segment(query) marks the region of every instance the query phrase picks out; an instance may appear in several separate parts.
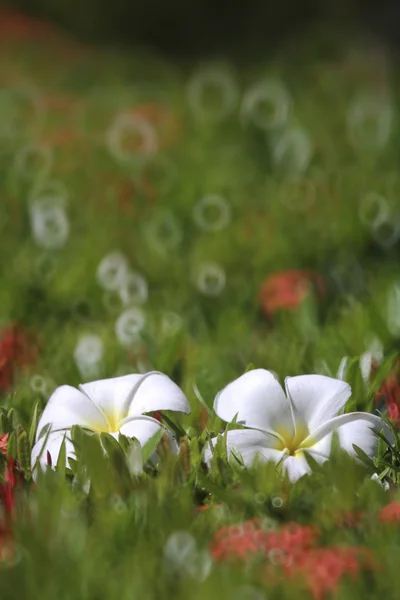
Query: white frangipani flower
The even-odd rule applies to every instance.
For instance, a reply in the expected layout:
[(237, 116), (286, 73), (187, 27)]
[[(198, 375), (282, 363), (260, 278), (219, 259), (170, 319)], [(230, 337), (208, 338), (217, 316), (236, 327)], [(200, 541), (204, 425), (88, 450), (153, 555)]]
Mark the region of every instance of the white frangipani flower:
[[(228, 431), (226, 435), (228, 457), (235, 448), (240, 453), (246, 466), (250, 466), (256, 457), (282, 465), (283, 473), (287, 473), (292, 482), (311, 472), (305, 456), (306, 452), (320, 464), (329, 458), (333, 431), (337, 432), (340, 446), (351, 455), (355, 455), (353, 444), (357, 445), (369, 456), (374, 456), (378, 439), (372, 430), (385, 428), (384, 422), (378, 417), (368, 413), (358, 412), (338, 415), (345, 405), (351, 394), (351, 387), (343, 381), (321, 375), (306, 375), (285, 378), (286, 394), (271, 372), (263, 369), (256, 369), (246, 373), (225, 387), (215, 398), (214, 409), (217, 415), (226, 422), (231, 422), (237, 414), (237, 423), (247, 428)], [(207, 463), (211, 460), (211, 448), (207, 448), (204, 458)], [(217, 437), (211, 441), (215, 444)]]
[[(169, 410), (190, 413), (190, 408), (187, 398), (178, 386), (166, 375), (156, 371), (143, 374), (133, 374), (81, 384), (78, 389), (67, 385), (57, 388), (50, 398), (39, 422), (36, 437), (36, 443), (33, 448), (31, 457), (32, 469), (38, 460), (44, 468), (47, 464), (47, 452), (51, 455), (52, 465), (56, 464), (64, 437), (66, 442), (67, 458), (75, 458), (74, 447), (70, 436), (71, 426), (78, 425), (94, 432), (106, 432), (118, 439), (119, 433), (137, 438), (142, 446), (163, 427), (154, 417), (144, 415), (152, 411)], [(50, 434), (40, 434), (50, 428)]]

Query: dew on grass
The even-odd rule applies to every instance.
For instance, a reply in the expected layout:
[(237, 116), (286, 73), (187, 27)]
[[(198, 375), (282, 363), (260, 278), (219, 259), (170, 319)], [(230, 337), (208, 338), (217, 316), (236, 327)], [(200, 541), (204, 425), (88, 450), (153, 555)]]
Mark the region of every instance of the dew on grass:
[(286, 565), (288, 560), (288, 557), (286, 552), (280, 548), (272, 548), (268, 553), (268, 558), (271, 563), (276, 566)]
[(238, 102), (239, 94), (238, 86), (233, 76), (227, 69), (217, 66), (211, 66), (202, 68), (193, 74), (188, 83), (187, 90), (187, 98), (189, 106), (195, 118), (199, 120), (216, 122), (224, 120), (232, 114), (236, 107)]
[(59, 249), (65, 246), (69, 237), (70, 227), (69, 219), (63, 206), (59, 199), (55, 198), (42, 198), (32, 202), (29, 208), (29, 212), (32, 235), (35, 242), (39, 247), (51, 250)]
[(132, 113), (119, 115), (115, 118), (107, 133), (107, 141), (109, 150), (113, 157), (119, 162), (132, 166), (142, 166), (148, 162), (155, 154), (158, 148), (158, 136), (156, 131), (150, 122), (140, 115)]
[(173, 566), (178, 569), (185, 566), (187, 562), (191, 560), (193, 556), (197, 556), (197, 544), (195, 539), (189, 532), (183, 531), (176, 531), (170, 535), (164, 547), (164, 551), (163, 553), (166, 560)]
[(231, 220), (231, 210), (230, 205), (225, 198), (217, 194), (209, 194), (200, 199), (196, 204), (193, 210), (193, 217), (196, 224), (200, 229), (210, 232), (217, 232), (227, 227)]
[(370, 192), (361, 199), (359, 207), (359, 214), (361, 222), (366, 225), (373, 227), (377, 227), (381, 223), (386, 221), (389, 215), (389, 207), (387, 199), (383, 196), (374, 192)]
[(17, 151), (14, 161), (14, 167), (18, 176), (25, 180), (32, 181), (36, 179), (41, 180), (45, 179), (49, 174), (52, 168), (53, 156), (51, 148), (45, 144), (39, 143), (31, 143), (24, 146)]
[(198, 582), (204, 581), (209, 575), (212, 568), (212, 559), (209, 553), (205, 550), (199, 550), (195, 538), (189, 532), (183, 531), (176, 531), (170, 535), (164, 547), (164, 557), (166, 564), (178, 572), (186, 574), (190, 576)]
[(273, 507), (276, 508), (282, 508), (284, 503), (283, 499), (279, 496), (274, 496), (271, 501)]
[(123, 280), (119, 292), (121, 300), (124, 306), (128, 306), (134, 304), (142, 304), (146, 302), (148, 297), (148, 285), (144, 276), (137, 272), (128, 271)]
[(378, 223), (372, 226), (372, 237), (381, 247), (385, 249), (389, 249), (395, 245), (399, 241), (400, 237), (400, 217), (397, 213), (396, 215), (389, 215)]
[(207, 550), (200, 550), (194, 555), (189, 559), (186, 565), (186, 569), (189, 575), (198, 582), (202, 582), (206, 580), (210, 574), (212, 567), (213, 563), (212, 558), (210, 554)]
[(94, 379), (98, 377), (100, 373), (104, 351), (104, 345), (100, 337), (94, 334), (88, 334), (80, 337), (74, 349), (74, 361), (82, 377), (86, 379)]
[(241, 116), (244, 123), (250, 123), (262, 129), (269, 131), (281, 127), (287, 122), (291, 108), (291, 97), (282, 82), (270, 79), (257, 82), (251, 86), (244, 95), (241, 110)]
[(42, 395), (42, 396), (47, 397), (50, 395), (50, 385), (48, 381), (42, 376), (38, 374), (36, 374), (31, 377), (29, 382), (31, 390)]
[(127, 511), (127, 507), (126, 504), (122, 498), (122, 497), (117, 494), (112, 494), (109, 499), (109, 504), (111, 508), (114, 512), (118, 514), (122, 514)]
[(380, 150), (384, 148), (388, 142), (391, 135), (394, 115), (392, 106), (388, 99), (379, 94), (369, 93), (359, 93), (352, 101), (347, 112), (347, 130), (350, 141), (359, 151), (372, 150)]
[(224, 270), (217, 263), (211, 262), (205, 262), (198, 266), (195, 275), (195, 283), (200, 292), (206, 296), (213, 297), (220, 295), (224, 288), (226, 283), (226, 275)]
[(313, 145), (307, 131), (303, 128), (297, 127), (285, 131), (272, 141), (272, 162), (274, 167), (277, 172), (290, 178), (296, 178), (304, 174), (308, 167), (312, 159), (313, 153)]
[(167, 337), (172, 337), (176, 335), (182, 328), (183, 324), (183, 320), (181, 316), (175, 312), (171, 311), (164, 311), (161, 317), (161, 323), (160, 328), (162, 336)]
[(140, 340), (140, 334), (145, 324), (146, 320), (145, 313), (140, 308), (134, 307), (123, 312), (118, 318), (115, 324), (115, 331), (119, 342), (124, 346), (128, 346)]
[(97, 281), (102, 288), (107, 291), (115, 291), (120, 289), (126, 279), (129, 268), (127, 257), (120, 252), (116, 251), (108, 254), (102, 259), (97, 269), (96, 275)]
[(179, 246), (183, 238), (183, 232), (179, 222), (172, 212), (168, 211), (163, 211), (154, 217), (146, 226), (146, 233), (149, 243), (160, 253), (164, 255), (167, 252), (173, 250)]
[(266, 494), (259, 492), (260, 493), (256, 493), (254, 497), (254, 501), (258, 504), (265, 504), (266, 500), (267, 502), (267, 498)]

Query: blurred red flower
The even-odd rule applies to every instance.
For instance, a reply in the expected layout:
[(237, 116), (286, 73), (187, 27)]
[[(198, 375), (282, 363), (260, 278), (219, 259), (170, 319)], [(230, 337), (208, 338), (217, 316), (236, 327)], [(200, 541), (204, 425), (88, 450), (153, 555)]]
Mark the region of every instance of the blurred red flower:
[(14, 541), (11, 530), (11, 522), (14, 516), (16, 504), (16, 488), (23, 480), (23, 475), (18, 471), (17, 464), (13, 459), (9, 458), (3, 474), (3, 482), (0, 486), (0, 504), (3, 508), (2, 514), (0, 518), (0, 567), (6, 567), (13, 563), (15, 549), (14, 546)]
[(298, 308), (301, 304), (310, 290), (314, 288), (318, 296), (324, 296), (326, 292), (325, 282), (321, 275), (312, 271), (304, 270), (289, 270), (279, 273), (277, 273), (265, 280), (261, 286), (259, 295), (262, 308), (266, 316), (269, 318), (277, 311), (281, 309), (288, 310), (292, 310)]
[(8, 440), (9, 434), (7, 433), (5, 434), (0, 435), (0, 452), (4, 454), (5, 455), (7, 455), (8, 444)]
[(16, 325), (9, 325), (0, 332), (0, 393), (8, 390), (13, 384), (15, 371), (17, 367), (22, 367), (33, 363), (36, 359), (37, 355), (37, 351), (33, 342), (22, 328)]
[(325, 548), (313, 548), (296, 557), (296, 560), (284, 565), (285, 573), (289, 578), (298, 577), (303, 579), (307, 587), (315, 600), (322, 600), (326, 597), (327, 593), (335, 593), (343, 577), (347, 575), (355, 579), (364, 566), (370, 569), (373, 567), (372, 553), (365, 548), (357, 547), (330, 547)]
[(397, 361), (395, 367), (385, 380), (376, 394), (376, 402), (383, 402), (386, 407), (389, 418), (395, 423), (400, 424), (400, 361)]
[(394, 524), (400, 522), (400, 501), (392, 501), (380, 510), (378, 516), (380, 522), (383, 523)]
[(278, 530), (271, 530), (264, 527), (261, 519), (253, 519), (240, 524), (223, 527), (216, 533), (211, 543), (210, 551), (215, 560), (245, 559), (260, 554), (267, 556), (271, 551), (280, 553), (282, 557), (291, 559), (299, 553), (312, 546), (319, 536), (317, 528), (309, 526), (303, 526), (296, 523), (288, 523)]

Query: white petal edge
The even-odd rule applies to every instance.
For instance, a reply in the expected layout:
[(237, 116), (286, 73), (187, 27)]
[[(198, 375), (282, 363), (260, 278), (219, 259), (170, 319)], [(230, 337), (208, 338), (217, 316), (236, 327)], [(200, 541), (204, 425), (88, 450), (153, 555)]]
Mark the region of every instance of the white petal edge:
[[(378, 438), (370, 428), (380, 431), (383, 429), (388, 440), (391, 441), (392, 436), (389, 428), (380, 417), (369, 413), (359, 412), (354, 412), (335, 417), (322, 425), (301, 444), (305, 447), (309, 445), (313, 446), (335, 431), (338, 432), (340, 444), (347, 451), (354, 454), (352, 447), (353, 443), (361, 447), (372, 459), (372, 455), (367, 453), (373, 451), (372, 445), (376, 444)], [(360, 437), (359, 433), (362, 428), (362, 433), (368, 436), (368, 440), (364, 442)], [(353, 424), (353, 428), (348, 428), (348, 424)], [(340, 431), (344, 426), (347, 429)], [(374, 444), (372, 444), (372, 439), (374, 439)]]
[(123, 376), (84, 383), (79, 386), (80, 390), (92, 400), (102, 413), (105, 419), (113, 422), (118, 421), (128, 416), (128, 409), (135, 391), (137, 387), (145, 376), (142, 374), (131, 374)]
[(56, 465), (63, 440), (65, 437), (66, 449), (66, 466), (69, 467), (68, 458), (72, 458), (76, 459), (76, 456), (73, 444), (69, 436), (67, 431), (59, 431), (50, 433), (47, 437), (45, 436), (36, 443), (33, 448), (31, 454), (31, 466), (33, 470), (38, 460), (38, 464), (34, 471), (34, 479), (37, 475), (37, 469), (39, 465), (43, 469), (47, 469), (47, 452), (51, 453), (50, 454), (53, 468)]
[(289, 435), (293, 435), (294, 431), (293, 419), (289, 403), (281, 386), (272, 373), (264, 369), (255, 369), (244, 374), (229, 384), (217, 394), (214, 403), (214, 410), (221, 419), (227, 422), (231, 422), (237, 413), (237, 422), (244, 426), (269, 432), (274, 432), (276, 427), (286, 429)]
[(310, 434), (325, 422), (336, 416), (345, 405), (351, 394), (351, 389), (348, 383), (341, 380), (322, 375), (303, 375), (295, 377), (286, 377), (285, 382), (287, 394), (293, 406), (295, 419), (299, 419), (307, 423)]
[(135, 437), (143, 447), (160, 429), (167, 430), (160, 422), (153, 418), (148, 416), (138, 416), (127, 419), (120, 429), (120, 433), (128, 437)]
[(56, 389), (50, 398), (39, 421), (36, 436), (38, 441), (43, 427), (50, 424), (52, 430), (68, 429), (74, 425), (78, 425), (90, 428), (107, 429), (107, 422), (101, 412), (91, 400), (84, 393), (71, 386), (65, 385)]
[(291, 483), (295, 483), (302, 477), (311, 473), (311, 469), (304, 456), (302, 452), (297, 456), (287, 456), (283, 461), (282, 466), (282, 470), (283, 474), (287, 474)]
[(182, 412), (188, 414), (190, 413), (190, 405), (185, 395), (178, 385), (171, 380), (167, 375), (159, 372), (153, 372), (145, 375), (137, 387), (131, 401), (127, 412), (128, 416), (134, 416), (149, 412), (161, 410), (168, 410)]

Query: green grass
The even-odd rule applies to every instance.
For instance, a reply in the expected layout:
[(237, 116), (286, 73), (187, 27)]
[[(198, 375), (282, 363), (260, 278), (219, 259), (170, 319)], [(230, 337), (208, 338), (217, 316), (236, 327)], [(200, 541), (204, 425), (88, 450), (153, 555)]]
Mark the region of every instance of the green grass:
[[(16, 322), (36, 338), (37, 362), (16, 372), (14, 386), (2, 398), (3, 407), (16, 409), (11, 423), (3, 423), (4, 433), (20, 424), (28, 430), (36, 402), (41, 410), (55, 386), (83, 382), (73, 354), (82, 335), (98, 335), (105, 349), (95, 379), (150, 368), (166, 372), (184, 389), (193, 411), (180, 421), (188, 438), (190, 457), (165, 455), (156, 469), (147, 465), (142, 476), (130, 476), (121, 453), (99, 459), (93, 447), (81, 458), (74, 485), (63, 470), (45, 472), (34, 485), (28, 478), (20, 488), (13, 532), (17, 553), (0, 574), (1, 599), (32, 598), (68, 600), (203, 598), (262, 599), (309, 598), (304, 585), (269, 576), (270, 558), (248, 560), (245, 565), (212, 563), (207, 553), (214, 533), (222, 526), (261, 516), (276, 527), (291, 521), (318, 526), (322, 545), (353, 545), (371, 548), (379, 566), (353, 581), (344, 578), (336, 598), (398, 597), (398, 529), (381, 525), (377, 513), (388, 501), (388, 493), (369, 479), (372, 472), (338, 453), (323, 469), (293, 485), (281, 480), (269, 464), (244, 472), (229, 466), (222, 457), (209, 474), (201, 464), (201, 450), (210, 432), (216, 434), (222, 424), (214, 416), (202, 430), (203, 409), (194, 391), (195, 384), (210, 409), (217, 392), (251, 365), (274, 370), (282, 381), (285, 376), (314, 372), (335, 375), (343, 356), (360, 357), (375, 336), (382, 342), (385, 356), (381, 374), (391, 366), (399, 346), (399, 308), (394, 296), (389, 320), (389, 298), (399, 281), (399, 246), (394, 237), (399, 223), (398, 198), (400, 185), (397, 106), (386, 143), (378, 149), (372, 132), (355, 143), (346, 124), (349, 107), (359, 93), (381, 94), (377, 115), (381, 117), (398, 83), (381, 81), (382, 68), (367, 58), (359, 60), (350, 49), (338, 48), (333, 57), (317, 56), (312, 45), (285, 50), (272, 62), (244, 68), (217, 64), (235, 85), (233, 107), (224, 119), (209, 118), (218, 103), (211, 94), (204, 119), (192, 112), (187, 87), (197, 71), (139, 53), (124, 56), (110, 50), (78, 49), (56, 39), (47, 42), (1, 43), (1, 52), (8, 56), (0, 70), (0, 256), (0, 325)], [(295, 180), (287, 163), (275, 165), (271, 148), (276, 148), (283, 130), (265, 131), (245, 119), (240, 109), (252, 85), (266, 77), (279, 80), (287, 89), (293, 103), (286, 126), (306, 129), (314, 149), (308, 168)], [(117, 114), (148, 104), (167, 107), (179, 125), (171, 140), (161, 134), (161, 149), (147, 161), (119, 161), (107, 146), (107, 131)], [(111, 252), (122, 252), (133, 271), (141, 273), (148, 285), (148, 298), (140, 307), (147, 320), (139, 338), (126, 346), (119, 342), (114, 325), (124, 308), (117, 293), (102, 290), (95, 275), (101, 260)], [(297, 311), (280, 311), (269, 321), (261, 311), (258, 295), (261, 283), (275, 272), (303, 268), (322, 274), (328, 293), (319, 301), (310, 297)], [(32, 234), (31, 202), (47, 196), (58, 199), (70, 225), (63, 241), (41, 248)], [(202, 231), (192, 214), (201, 197), (214, 193), (226, 199), (231, 218), (227, 226), (216, 232)], [(195, 283), (200, 266), (217, 262), (226, 276), (219, 294), (206, 296)], [(372, 410), (373, 390), (365, 389), (356, 361), (348, 374), (353, 388), (352, 409)], [(376, 217), (363, 199), (371, 192), (385, 197), (388, 209), (387, 221), (376, 230), (365, 222)], [(364, 511), (369, 518), (359, 527), (340, 528), (335, 520), (336, 511)], [(192, 535), (198, 545), (172, 551), (170, 537), (178, 531)], [(25, 165), (24, 149), (40, 143), (50, 158), (48, 165), (33, 155)], [(168, 331), (165, 324), (169, 311), (179, 316), (177, 330)], [(201, 513), (196, 508), (204, 503), (224, 505)], [(84, 477), (91, 479), (90, 494), (85, 493)], [(394, 462), (392, 481), (398, 476), (394, 453), (389, 456)], [(281, 508), (273, 507), (276, 496), (284, 499)], [(390, 497), (400, 497), (394, 480)], [(27, 88), (31, 92), (36, 110), (26, 98)]]

